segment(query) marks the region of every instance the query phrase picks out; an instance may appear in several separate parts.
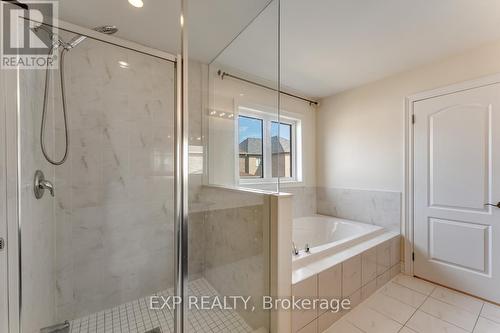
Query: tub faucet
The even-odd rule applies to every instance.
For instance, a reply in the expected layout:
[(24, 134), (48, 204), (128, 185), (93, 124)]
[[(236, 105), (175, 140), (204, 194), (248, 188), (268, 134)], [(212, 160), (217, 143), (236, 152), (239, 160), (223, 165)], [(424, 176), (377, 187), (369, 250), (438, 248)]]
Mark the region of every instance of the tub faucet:
[(294, 242), (292, 242), (292, 251), (293, 255), (297, 256), (299, 255), (299, 251), (296, 246)]
[(310, 247), (308, 243), (307, 244), (306, 242), (305, 247), (304, 249), (306, 253), (310, 253)]

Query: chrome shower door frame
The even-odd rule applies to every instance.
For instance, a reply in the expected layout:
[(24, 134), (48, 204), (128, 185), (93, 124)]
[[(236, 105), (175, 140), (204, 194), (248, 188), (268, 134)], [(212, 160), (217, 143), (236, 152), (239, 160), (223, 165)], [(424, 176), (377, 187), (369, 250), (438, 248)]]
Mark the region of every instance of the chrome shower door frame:
[[(22, 305), (21, 233), (20, 184), (19, 180), (21, 164), (21, 157), (20, 140), (21, 136), (20, 111), (20, 93), (19, 68), (2, 73), (0, 87), (2, 91), (0, 95), (6, 97), (0, 108), (0, 128), (2, 137), (0, 142), (5, 144), (5, 149), (0, 151), (5, 159), (5, 170), (0, 170), (5, 177), (0, 177), (1, 200), (5, 207), (1, 218), (5, 218), (6, 222), (7, 245), (5, 250), (6, 260), (6, 284), (8, 289), (6, 314), (9, 333), (22, 333)], [(174, 207), (175, 219), (174, 223), (175, 233), (175, 290), (178, 295), (184, 298), (187, 278), (187, 218), (188, 214), (187, 203), (188, 170), (187, 165), (188, 158), (187, 113), (187, 60), (187, 50), (183, 49), (180, 55), (175, 56), (160, 50), (151, 48), (113, 36), (104, 34), (63, 21), (59, 19), (57, 28), (61, 30), (87, 37), (113, 45), (172, 62), (175, 66), (176, 84), (175, 136), (174, 140), (175, 150), (175, 198)], [(182, 307), (175, 310), (175, 333), (184, 332), (185, 314), (183, 301)], [(4, 329), (2, 321), (0, 325), (0, 332)], [(182, 40), (186, 40), (187, 36), (183, 35)], [(0, 261), (0, 268), (2, 268), (3, 261)], [(4, 282), (0, 276), (0, 284)], [(0, 312), (0, 319), (4, 319)]]

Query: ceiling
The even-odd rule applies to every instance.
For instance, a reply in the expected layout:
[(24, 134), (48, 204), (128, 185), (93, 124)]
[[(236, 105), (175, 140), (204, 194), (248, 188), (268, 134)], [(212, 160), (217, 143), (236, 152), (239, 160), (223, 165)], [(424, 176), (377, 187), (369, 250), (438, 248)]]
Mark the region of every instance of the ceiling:
[[(435, 61), (500, 38), (500, 1), (496, 0), (317, 0), (281, 0), (280, 9), (281, 40), (280, 75), (281, 85), (306, 96), (320, 98)], [(189, 0), (188, 24), (189, 30), (189, 51), (192, 58), (208, 63), (248, 25), (252, 23), (217, 57), (217, 62), (229, 68), (269, 81), (276, 82), (278, 75), (278, 7), (276, 1), (266, 7), (270, 0)], [(117, 36), (148, 46), (176, 54), (179, 50), (179, 24), (180, 0), (144, 0), (144, 7), (139, 9), (131, 6), (127, 0), (60, 0), (59, 5), (61, 19), (89, 28), (105, 24), (112, 24), (120, 27)]]
[[(88, 28), (104, 25), (116, 25), (119, 29), (116, 36), (147, 46), (176, 54), (180, 51), (180, 26), (179, 22), (180, 10), (180, 0), (143, 0), (144, 4), (143, 8), (136, 8), (130, 5), (127, 0), (60, 0), (59, 5), (59, 16), (62, 20)], [(271, 0), (188, 0), (188, 8), (189, 48), (191, 58), (209, 63)]]
[[(500, 1), (496, 0), (419, 0), (281, 0), (281, 85), (310, 97), (323, 97), (370, 82), (443, 58), (500, 38)], [(246, 73), (269, 80), (275, 80), (277, 76), (275, 25), (277, 20), (277, 6), (270, 6), (219, 56), (218, 62)]]

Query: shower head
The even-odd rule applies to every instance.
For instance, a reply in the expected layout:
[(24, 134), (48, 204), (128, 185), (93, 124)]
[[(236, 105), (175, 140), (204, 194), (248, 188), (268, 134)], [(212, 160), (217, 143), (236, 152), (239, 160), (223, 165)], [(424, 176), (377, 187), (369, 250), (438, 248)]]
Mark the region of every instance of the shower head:
[[(104, 34), (111, 35), (117, 32), (118, 30), (119, 29), (115, 26), (109, 25), (103, 25), (105, 26), (100, 26), (93, 28), (93, 30)], [(88, 37), (81, 35), (77, 35), (68, 42), (65, 47), (68, 49), (71, 49), (75, 47), (85, 40)]]

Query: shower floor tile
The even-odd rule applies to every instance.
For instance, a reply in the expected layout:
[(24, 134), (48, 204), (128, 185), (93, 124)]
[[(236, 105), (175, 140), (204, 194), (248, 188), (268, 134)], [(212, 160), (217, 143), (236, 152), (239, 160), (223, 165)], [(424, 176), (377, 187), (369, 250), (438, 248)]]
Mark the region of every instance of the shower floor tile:
[[(78, 319), (71, 321), (70, 333), (144, 333), (155, 328), (161, 327), (161, 333), (173, 333), (174, 329), (174, 311), (167, 308), (160, 310), (149, 310), (149, 297), (145, 297), (140, 299)], [(216, 333), (223, 332), (240, 333), (252, 332), (252, 329), (235, 310), (197, 310), (195, 309), (188, 312), (188, 332), (193, 333)], [(188, 285), (189, 295), (218, 296), (217, 291), (203, 278), (192, 281)], [(173, 289), (169, 289), (156, 294), (157, 295), (168, 296), (173, 296)]]

